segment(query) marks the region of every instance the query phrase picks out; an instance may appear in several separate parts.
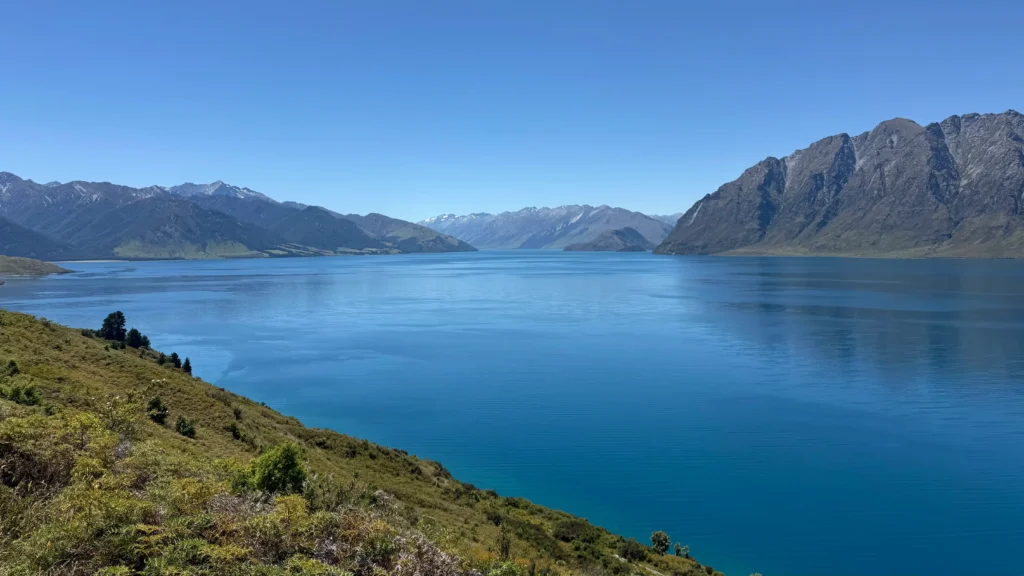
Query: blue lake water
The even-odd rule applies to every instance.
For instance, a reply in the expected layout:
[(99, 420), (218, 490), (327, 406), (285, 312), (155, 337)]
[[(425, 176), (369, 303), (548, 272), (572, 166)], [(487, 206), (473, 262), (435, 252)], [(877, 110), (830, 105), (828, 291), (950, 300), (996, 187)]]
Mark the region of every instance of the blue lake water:
[(183, 262), (74, 263), (77, 274), (36, 280), (10, 280), (0, 290), (0, 305), (76, 326), (98, 327), (105, 314), (118, 308), (162, 350), (190, 356), (197, 375), (301, 419), (441, 461), (461, 480), (575, 513), (615, 531), (645, 539), (656, 528), (691, 546), (695, 556), (729, 574), (1018, 574), (1024, 540), (1024, 262), (662, 257), (653, 255), (518, 251), (444, 255)]

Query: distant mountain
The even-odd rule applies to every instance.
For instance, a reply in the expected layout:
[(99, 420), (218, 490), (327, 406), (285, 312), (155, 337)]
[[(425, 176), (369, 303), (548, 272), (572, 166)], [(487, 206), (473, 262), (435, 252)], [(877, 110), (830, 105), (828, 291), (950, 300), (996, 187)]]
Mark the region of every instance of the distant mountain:
[(467, 243), (422, 225), (388, 217), (377, 213), (371, 213), (365, 216), (350, 214), (341, 217), (353, 222), (362, 228), (395, 245), (403, 252), (413, 253), (418, 252), (455, 252), (476, 251), (474, 247)]
[(871, 131), (852, 137), (846, 133), (828, 137), (783, 158), (769, 157), (691, 206), (656, 252), (670, 254), (789, 254), (930, 257), (1024, 257), (1024, 116), (1013, 110), (1000, 114), (952, 116), (943, 121), (923, 126), (903, 118), (883, 122)]
[(240, 187), (226, 184), (220, 180), (210, 184), (199, 184), (187, 183), (175, 186), (164, 188), (170, 193), (176, 195), (186, 197), (204, 196), (242, 198), (254, 198), (274, 202), (271, 198), (263, 194), (244, 187)]
[[(47, 259), (175, 259), (322, 255), (330, 254), (467, 251), (475, 248), (441, 233), (404, 221), (373, 214), (366, 217), (344, 216), (331, 211), (292, 202), (280, 203), (256, 191), (219, 182), (162, 187), (133, 188), (106, 183), (83, 182), (40, 184), (0, 171), (0, 254)], [(387, 233), (365, 229), (355, 218), (367, 219), (389, 229)]]
[(661, 221), (673, 227), (676, 225), (679, 219), (683, 214), (681, 213), (674, 213), (676, 214), (660, 215), (651, 215), (651, 217)]
[(0, 255), (16, 255), (21, 257), (48, 260), (60, 260), (66, 258), (71, 252), (70, 246), (59, 243), (43, 235), (21, 226), (5, 218), (0, 217)]
[[(344, 215), (318, 207), (312, 207), (335, 218), (335, 222), (323, 218), (315, 219), (319, 224), (321, 231), (309, 230), (306, 239), (311, 239), (314, 233), (322, 234), (324, 243), (314, 245), (322, 249), (333, 249), (331, 243), (347, 235), (344, 245), (347, 249), (360, 244), (369, 249), (408, 253), (474, 251), (473, 247), (452, 237), (413, 223), (373, 213), (363, 216), (354, 214)], [(192, 197), (193, 201), (204, 207), (229, 214), (242, 221), (279, 231), (280, 223), (287, 219), (293, 220), (302, 218), (299, 214), (311, 208), (307, 205), (294, 202), (279, 203), (272, 200), (255, 197), (219, 196), (211, 195), (202, 197)], [(285, 236), (290, 242), (295, 242), (297, 230)], [(305, 216), (319, 216), (319, 212), (312, 212)], [(361, 241), (354, 238), (359, 234), (365, 236)], [(332, 234), (334, 239), (328, 241)], [(358, 228), (354, 231), (353, 224)]]
[(84, 254), (105, 257), (132, 259), (198, 259), (232, 257), (253, 257), (264, 256), (275, 250), (287, 251), (281, 238), (266, 229), (239, 221), (223, 213), (204, 209), (183, 198), (165, 197), (153, 197), (142, 199), (106, 213), (74, 229), (73, 233), (64, 235), (62, 239)]
[(603, 232), (594, 240), (587, 242), (570, 244), (563, 249), (566, 251), (603, 251), (626, 252), (642, 252), (652, 249), (655, 245), (633, 228), (627, 227), (622, 229)]
[(480, 248), (505, 249), (532, 248), (551, 248), (560, 249), (570, 244), (591, 242), (605, 232), (629, 227), (634, 229), (651, 243), (658, 244), (665, 238), (671, 229), (669, 224), (638, 212), (605, 206), (570, 205), (553, 208), (527, 208), (514, 212), (506, 212), (498, 214), (478, 213), (461, 216), (449, 214), (423, 220), (420, 224), (452, 236)]
[(375, 251), (387, 252), (393, 247), (376, 236), (371, 235), (350, 220), (339, 218), (327, 210), (319, 207), (309, 206), (302, 210), (295, 210), (273, 226), (272, 230), (289, 243), (301, 246), (307, 246), (335, 252), (359, 251), (369, 249)]

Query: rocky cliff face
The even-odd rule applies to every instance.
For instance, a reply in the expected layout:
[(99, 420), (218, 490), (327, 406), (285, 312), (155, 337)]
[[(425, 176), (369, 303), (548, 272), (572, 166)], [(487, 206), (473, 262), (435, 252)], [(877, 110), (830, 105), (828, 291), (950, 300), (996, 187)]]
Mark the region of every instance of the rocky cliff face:
[(874, 130), (854, 137), (844, 134), (828, 137), (784, 158), (768, 158), (691, 206), (656, 252), (670, 254), (746, 253), (846, 255), (1024, 257), (1024, 215), (1020, 209), (1024, 193), (1024, 116), (1012, 110), (1002, 114), (954, 116), (923, 127), (909, 120), (895, 119), (881, 123)]

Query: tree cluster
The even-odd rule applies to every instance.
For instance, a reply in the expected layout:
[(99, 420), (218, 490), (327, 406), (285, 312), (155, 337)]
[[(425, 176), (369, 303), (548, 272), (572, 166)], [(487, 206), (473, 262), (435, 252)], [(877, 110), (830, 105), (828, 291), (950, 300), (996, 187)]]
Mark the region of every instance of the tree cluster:
[(150, 347), (150, 341), (148, 337), (144, 335), (134, 327), (126, 331), (126, 318), (122, 311), (116, 311), (109, 314), (104, 320), (101, 327), (97, 333), (99, 337), (133, 348), (146, 348)]

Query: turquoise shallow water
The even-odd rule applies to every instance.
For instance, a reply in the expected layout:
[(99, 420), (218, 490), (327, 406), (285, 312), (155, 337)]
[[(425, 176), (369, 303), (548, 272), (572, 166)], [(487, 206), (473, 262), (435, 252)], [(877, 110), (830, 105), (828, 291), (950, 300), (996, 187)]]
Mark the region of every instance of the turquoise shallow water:
[(461, 480), (577, 513), (612, 530), (645, 539), (656, 528), (691, 546), (696, 557), (730, 574), (1018, 574), (1024, 531), (1024, 263), (1008, 261), (919, 261), (662, 257), (650, 255), (518, 251), (444, 255), (191, 262), (75, 263), (77, 274), (36, 280), (10, 280), (0, 290), (0, 305), (76, 326), (97, 326), (108, 311), (119, 309), (161, 349), (191, 356), (196, 374), (317, 426), (329, 427), (441, 461)]

